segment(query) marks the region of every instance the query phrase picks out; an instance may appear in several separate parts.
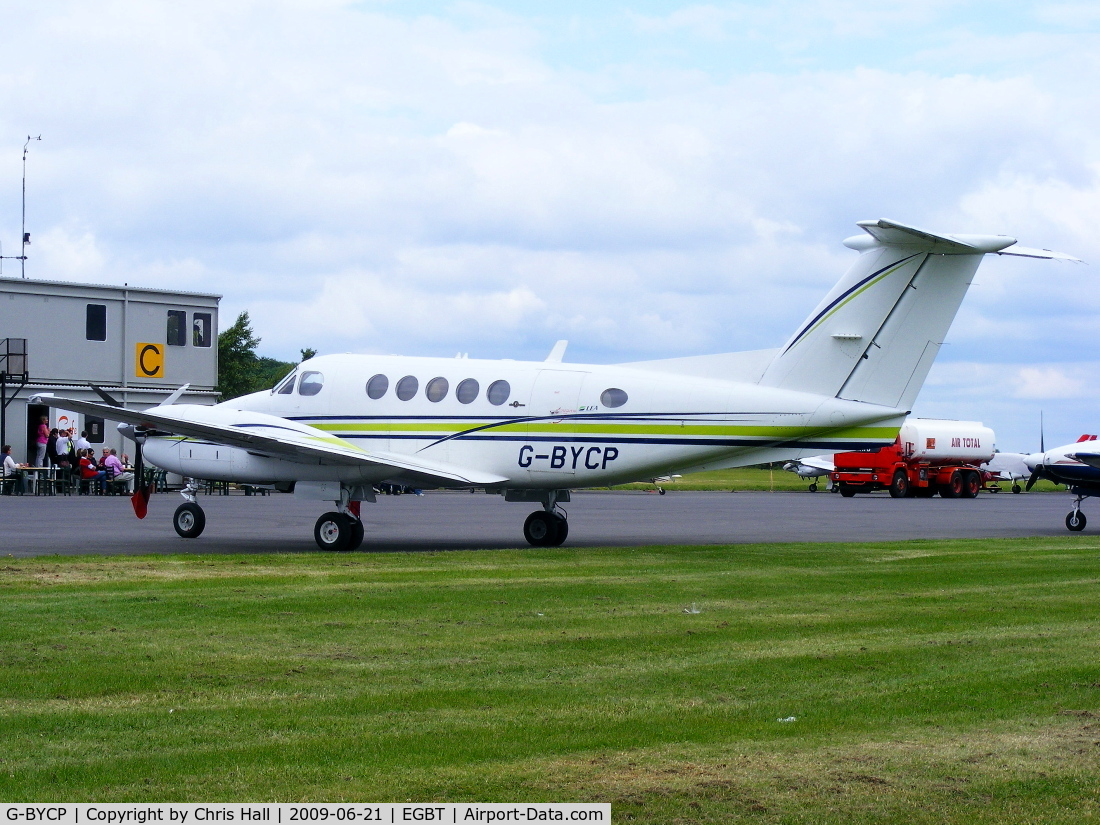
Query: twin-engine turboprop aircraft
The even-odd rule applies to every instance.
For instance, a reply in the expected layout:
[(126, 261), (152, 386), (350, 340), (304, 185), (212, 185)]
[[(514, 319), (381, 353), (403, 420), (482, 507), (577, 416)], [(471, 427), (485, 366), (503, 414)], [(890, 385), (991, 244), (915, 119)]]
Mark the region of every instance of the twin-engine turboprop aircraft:
[(860, 222), (865, 234), (844, 241), (861, 256), (781, 349), (602, 366), (562, 363), (563, 341), (545, 362), (340, 355), (312, 357), (271, 389), (209, 406), (165, 404), (143, 411), (125, 409), (104, 393), (105, 405), (40, 394), (35, 402), (121, 421), (152, 463), (188, 479), (173, 525), (181, 536), (192, 538), (202, 533), (206, 519), (196, 500), (197, 479), (276, 485), (309, 499), (335, 501), (336, 509), (319, 517), (313, 534), (323, 550), (353, 550), (364, 538), (358, 503), (375, 500), (374, 485), (381, 482), (448, 488), (482, 488), (512, 501), (542, 504), (524, 523), (524, 536), (532, 545), (561, 545), (569, 531), (562, 505), (573, 488), (610, 485), (680, 473), (798, 459), (822, 453), (878, 447), (894, 442), (984, 254), (994, 253), (1043, 258), (1070, 258), (1054, 252), (1019, 248), (1006, 236), (938, 235), (886, 220)]
[(1074, 443), (1046, 450), (1044, 445), (1039, 453), (1023, 455), (1023, 463), (1032, 471), (1024, 489), (1030, 490), (1038, 479), (1043, 478), (1058, 484), (1066, 485), (1075, 497), (1073, 508), (1064, 521), (1070, 531), (1083, 531), (1088, 520), (1080, 508), (1084, 499), (1100, 495), (1100, 442), (1095, 434), (1084, 434)]

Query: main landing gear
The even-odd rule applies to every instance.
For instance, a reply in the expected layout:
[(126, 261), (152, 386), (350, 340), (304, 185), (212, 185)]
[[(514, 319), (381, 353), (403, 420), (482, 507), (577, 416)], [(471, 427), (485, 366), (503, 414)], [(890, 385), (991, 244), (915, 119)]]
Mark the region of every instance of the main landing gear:
[(349, 551), (357, 549), (362, 543), (364, 536), (364, 528), (360, 519), (352, 515), (338, 512), (324, 513), (317, 521), (314, 530), (314, 536), (318, 545), (322, 550), (333, 551)]
[(1079, 532), (1085, 529), (1087, 522), (1086, 516), (1080, 509), (1080, 505), (1086, 496), (1078, 492), (1073, 506), (1073, 510), (1066, 516), (1065, 522), (1066, 526), (1070, 531)]
[(559, 546), (565, 542), (569, 532), (567, 514), (557, 505), (570, 500), (569, 490), (509, 490), (504, 493), (507, 502), (541, 502), (544, 508), (530, 514), (525, 521), (523, 531), (525, 539), (532, 545), (542, 547)]
[(360, 501), (351, 499), (347, 488), (342, 488), (341, 492), (340, 511), (329, 512), (322, 515), (315, 524), (314, 533), (315, 540), (320, 548), (327, 551), (351, 551), (357, 549), (363, 542), (365, 530), (360, 517)]
[(557, 512), (544, 510), (531, 513), (525, 521), (523, 530), (525, 539), (533, 546), (560, 546), (568, 536), (568, 524), (566, 515), (563, 510)]

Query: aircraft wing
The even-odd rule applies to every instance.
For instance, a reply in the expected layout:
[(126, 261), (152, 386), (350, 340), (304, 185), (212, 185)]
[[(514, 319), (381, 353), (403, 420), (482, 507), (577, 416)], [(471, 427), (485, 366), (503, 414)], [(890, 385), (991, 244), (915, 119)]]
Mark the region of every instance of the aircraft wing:
[(205, 440), (303, 464), (388, 467), (397, 471), (414, 473), (443, 482), (482, 486), (503, 483), (508, 478), (418, 457), (383, 451), (365, 450), (345, 440), (304, 424), (272, 415), (200, 405), (176, 405), (155, 407), (144, 411), (44, 394), (31, 397), (32, 402), (97, 416), (159, 432)]
[(800, 463), (809, 467), (827, 472), (831, 472), (835, 470), (835, 465), (831, 454), (826, 454), (800, 459)]

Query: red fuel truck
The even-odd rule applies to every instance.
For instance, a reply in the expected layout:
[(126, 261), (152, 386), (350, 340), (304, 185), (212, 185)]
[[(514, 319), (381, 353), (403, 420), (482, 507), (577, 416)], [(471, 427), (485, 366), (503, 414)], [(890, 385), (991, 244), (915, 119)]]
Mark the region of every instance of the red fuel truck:
[(893, 497), (932, 497), (938, 492), (944, 498), (974, 498), (984, 485), (984, 474), (979, 465), (990, 460), (994, 453), (994, 432), (979, 422), (930, 419), (908, 419), (903, 425), (894, 444), (874, 452), (846, 452), (833, 455), (835, 468), (831, 478), (843, 496), (850, 497), (858, 493), (887, 488)]

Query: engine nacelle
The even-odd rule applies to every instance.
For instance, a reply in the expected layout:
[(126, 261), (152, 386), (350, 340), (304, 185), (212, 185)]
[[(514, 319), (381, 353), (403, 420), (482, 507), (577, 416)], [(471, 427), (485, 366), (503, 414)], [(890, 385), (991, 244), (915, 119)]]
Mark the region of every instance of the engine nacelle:
[(246, 450), (178, 436), (153, 436), (146, 439), (142, 455), (146, 461), (166, 471), (190, 478), (258, 484), (300, 481), (331, 481), (351, 483), (374, 483), (394, 474), (392, 469), (335, 465), (305, 464), (257, 454)]

